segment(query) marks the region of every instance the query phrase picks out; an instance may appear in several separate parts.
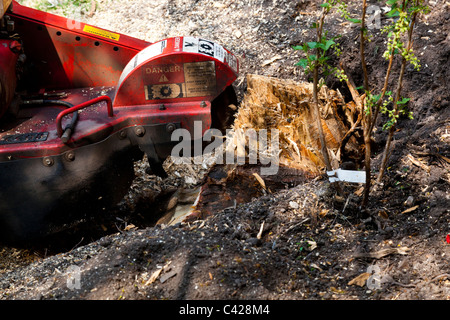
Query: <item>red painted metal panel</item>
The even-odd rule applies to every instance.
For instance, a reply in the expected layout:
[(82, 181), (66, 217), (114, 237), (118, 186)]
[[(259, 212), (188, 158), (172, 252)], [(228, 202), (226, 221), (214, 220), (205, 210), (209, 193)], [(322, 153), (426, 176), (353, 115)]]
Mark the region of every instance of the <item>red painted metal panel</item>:
[[(55, 15), (23, 6), (14, 1), (12, 13), (7, 13), (15, 23), (16, 31), (21, 37), (30, 68), (23, 85), (28, 89), (32, 88), (38, 90), (42, 88), (51, 89), (76, 88), (105, 85), (116, 85), (124, 67), (133, 56), (151, 43), (88, 25)], [(118, 35), (113, 39), (108, 35), (110, 34)]]

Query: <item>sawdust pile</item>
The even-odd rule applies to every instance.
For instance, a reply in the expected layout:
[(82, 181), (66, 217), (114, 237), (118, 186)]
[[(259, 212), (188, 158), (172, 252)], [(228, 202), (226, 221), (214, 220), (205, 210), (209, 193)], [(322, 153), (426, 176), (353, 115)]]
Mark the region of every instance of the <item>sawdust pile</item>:
[[(321, 172), (326, 165), (320, 151), (320, 141), (313, 109), (313, 87), (311, 83), (291, 81), (251, 74), (247, 76), (248, 89), (237, 114), (234, 126), (234, 131), (252, 129), (258, 131), (262, 129), (267, 129), (269, 134), (270, 129), (277, 129), (279, 134), (279, 152), (280, 164), (316, 173)], [(342, 139), (355, 118), (355, 112), (352, 104), (346, 104), (340, 92), (329, 89), (325, 85), (320, 88), (319, 96), (321, 117), (327, 146), (332, 162), (333, 168), (337, 168), (342, 159), (339, 149)], [(349, 142), (346, 147), (350, 149), (356, 149), (356, 140)], [(250, 145), (258, 142), (250, 139), (246, 143)]]

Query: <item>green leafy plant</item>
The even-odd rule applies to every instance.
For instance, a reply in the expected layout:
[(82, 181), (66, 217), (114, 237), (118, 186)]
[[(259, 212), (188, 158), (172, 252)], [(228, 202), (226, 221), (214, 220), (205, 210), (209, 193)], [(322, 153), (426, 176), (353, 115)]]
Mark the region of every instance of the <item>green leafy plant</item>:
[[(316, 34), (315, 41), (307, 42), (301, 45), (292, 47), (295, 50), (299, 50), (303, 51), (306, 57), (300, 60), (296, 65), (300, 66), (304, 69), (306, 74), (312, 74), (313, 86), (314, 114), (318, 130), (321, 147), (321, 152), (328, 172), (332, 170), (331, 163), (327, 148), (320, 117), (318, 96), (318, 92), (322, 84), (319, 80), (319, 74), (328, 75), (333, 72), (339, 79), (345, 80), (346, 78), (341, 70), (328, 64), (329, 56), (329, 52), (332, 48), (338, 56), (341, 51), (335, 40), (338, 37), (328, 38), (328, 32), (324, 30), (324, 24), (325, 18), (334, 7), (345, 16), (347, 6), (343, 0), (325, 0), (321, 5), (322, 9), (321, 14), (317, 21), (312, 24), (311, 28), (316, 30)], [(336, 187), (339, 192), (340, 188), (336, 182)]]
[[(424, 0), (390, 0), (386, 3), (391, 6), (391, 15), (395, 15), (399, 18), (387, 29), (389, 41), (388, 44), (388, 49), (395, 54), (400, 54), (402, 60), (399, 78), (398, 77), (396, 92), (392, 105), (392, 109), (388, 110), (389, 117), (388, 124), (385, 128), (389, 130), (386, 144), (377, 180), (380, 184), (388, 161), (392, 141), (398, 117), (403, 114), (407, 114), (409, 118), (412, 118), (412, 114), (406, 110), (406, 103), (410, 100), (401, 97), (402, 84), (406, 68), (408, 64), (412, 64), (416, 70), (420, 70), (419, 60), (414, 54), (412, 47), (413, 42), (412, 37), (416, 21), (419, 14), (424, 13), (429, 13), (429, 9)], [(403, 35), (407, 37), (406, 42), (401, 41)]]
[[(334, 74), (340, 79), (346, 76), (342, 74), (341, 70), (328, 64), (327, 62), (330, 58), (328, 53), (332, 50), (338, 54), (339, 56), (340, 52), (339, 45), (335, 41), (337, 37), (327, 38), (328, 31), (326, 31), (324, 36), (321, 37), (320, 41), (309, 42), (305, 43), (300, 46), (294, 46), (293, 49), (296, 50), (300, 50), (304, 52), (306, 56), (306, 58), (301, 59), (296, 65), (301, 67), (305, 70), (305, 74), (313, 73), (316, 63), (320, 69), (323, 69), (318, 72), (326, 76), (330, 74)], [(313, 23), (313, 28), (317, 28), (317, 24)]]
[[(365, 99), (361, 99), (363, 114), (362, 121), (364, 129), (366, 179), (365, 191), (362, 203), (363, 208), (367, 205), (371, 184), (371, 144), (374, 127), (376, 123), (379, 112), (388, 116), (388, 120), (382, 126), (384, 130), (389, 130), (388, 137), (379, 172), (377, 183), (380, 183), (382, 177), (386, 166), (392, 139), (398, 119), (401, 115), (406, 115), (411, 119), (413, 114), (407, 110), (407, 104), (410, 100), (409, 98), (401, 97), (401, 93), (404, 75), (407, 64), (410, 63), (418, 70), (420, 69), (420, 64), (412, 49), (412, 36), (415, 24), (418, 14), (428, 12), (428, 7), (424, 5), (424, 0), (389, 0), (385, 3), (392, 9), (386, 14), (390, 17), (395, 17), (394, 22), (382, 29), (382, 33), (387, 35), (388, 40), (386, 50), (383, 54), (384, 58), (389, 61), (382, 90), (379, 94), (373, 94), (368, 81), (368, 73), (365, 58), (365, 43), (368, 39), (365, 25), (367, 2), (364, 0), (361, 19), (360, 46), (360, 51), (364, 80), (364, 85)], [(392, 69), (393, 61), (396, 56), (400, 56), (402, 62), (399, 76), (397, 80), (395, 94), (391, 91), (387, 91)], [(406, 42), (402, 39), (407, 38)]]
[[(421, 69), (420, 63), (412, 48), (412, 35), (418, 14), (430, 12), (424, 0), (386, 0), (386, 4), (390, 9), (386, 16), (393, 18), (393, 23), (385, 27), (380, 31), (387, 36), (387, 45), (383, 56), (388, 62), (383, 87), (379, 93), (373, 93), (374, 89), (370, 87), (365, 51), (366, 47), (366, 42), (370, 41), (370, 36), (366, 23), (367, 0), (362, 0), (362, 10), (360, 19), (352, 18), (347, 9), (347, 4), (340, 0), (326, 0), (321, 4), (322, 10), (320, 18), (312, 27), (317, 29), (316, 42), (309, 42), (293, 48), (303, 51), (306, 57), (300, 60), (297, 65), (303, 67), (306, 73), (313, 73), (314, 88), (317, 89), (319, 71), (333, 72), (339, 79), (346, 82), (359, 111), (358, 119), (344, 137), (341, 143), (341, 154), (346, 143), (359, 125), (362, 124), (365, 149), (365, 160), (366, 182), (362, 204), (362, 208), (367, 206), (371, 185), (371, 145), (375, 125), (380, 112), (388, 117), (382, 126), (383, 130), (388, 130), (388, 136), (377, 180), (380, 184), (388, 160), (392, 139), (398, 119), (403, 115), (412, 118), (412, 114), (407, 107), (410, 99), (401, 96), (402, 84), (407, 65), (411, 64), (417, 70)], [(328, 65), (328, 55), (331, 48), (338, 49), (335, 38), (327, 39), (327, 32), (323, 33), (324, 18), (334, 7), (346, 20), (358, 25), (360, 30), (360, 52), (363, 80), (363, 86), (357, 87), (342, 64), (339, 69)], [(401, 67), (395, 90), (388, 91), (394, 60), (397, 56), (401, 59)], [(326, 158), (326, 149), (321, 137), (322, 153)], [(317, 92), (313, 92), (314, 98), (317, 103)], [(320, 121), (318, 111), (316, 111), (318, 122)], [(357, 91), (363, 89), (362, 95)], [(327, 170), (332, 166), (327, 165)]]

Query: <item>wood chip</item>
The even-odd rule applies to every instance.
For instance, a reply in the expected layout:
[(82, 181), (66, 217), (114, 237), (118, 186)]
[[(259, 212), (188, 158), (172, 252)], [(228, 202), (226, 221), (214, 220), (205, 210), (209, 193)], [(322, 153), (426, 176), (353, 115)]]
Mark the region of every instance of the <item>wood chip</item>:
[(258, 175), (260, 174), (254, 173), (253, 174), (257, 180), (264, 189), (266, 189), (266, 186), (264, 180)]
[(268, 60), (265, 60), (262, 65), (262, 67), (269, 65), (278, 60), (282, 59), (282, 56), (278, 55), (276, 56), (275, 56)]
[(147, 282), (145, 284), (146, 286), (156, 281), (156, 280), (159, 276), (162, 271), (162, 267), (161, 269), (156, 270), (151, 276)]
[(359, 188), (357, 191), (354, 192), (355, 195), (360, 196), (361, 196), (364, 190), (364, 187)]
[(402, 214), (411, 212), (419, 208), (419, 205), (417, 205), (413, 207), (407, 209), (400, 213)]
[(423, 169), (427, 172), (429, 173), (431, 169), (426, 165), (424, 164), (420, 161), (416, 159), (410, 154), (407, 155), (407, 156), (410, 161), (415, 165)]
[(257, 239), (261, 239), (262, 234), (264, 227), (264, 220), (261, 225), (260, 229), (257, 235)]
[(168, 266), (172, 263), (171, 262), (170, 260), (165, 266), (156, 270), (147, 281), (145, 284), (146, 285), (148, 285), (156, 281), (163, 270), (167, 270)]
[(137, 228), (134, 224), (131, 224), (127, 225), (124, 229), (124, 231), (129, 231), (134, 229), (138, 229)]

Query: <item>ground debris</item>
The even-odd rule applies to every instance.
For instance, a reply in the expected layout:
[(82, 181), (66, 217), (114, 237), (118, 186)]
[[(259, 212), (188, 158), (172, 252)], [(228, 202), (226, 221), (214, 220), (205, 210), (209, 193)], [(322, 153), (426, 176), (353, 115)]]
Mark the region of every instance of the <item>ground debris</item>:
[(380, 259), (388, 255), (395, 254), (405, 255), (409, 253), (410, 249), (406, 247), (400, 247), (396, 248), (391, 248), (383, 249), (378, 251), (366, 253), (357, 253), (353, 256), (356, 258), (369, 258)]

